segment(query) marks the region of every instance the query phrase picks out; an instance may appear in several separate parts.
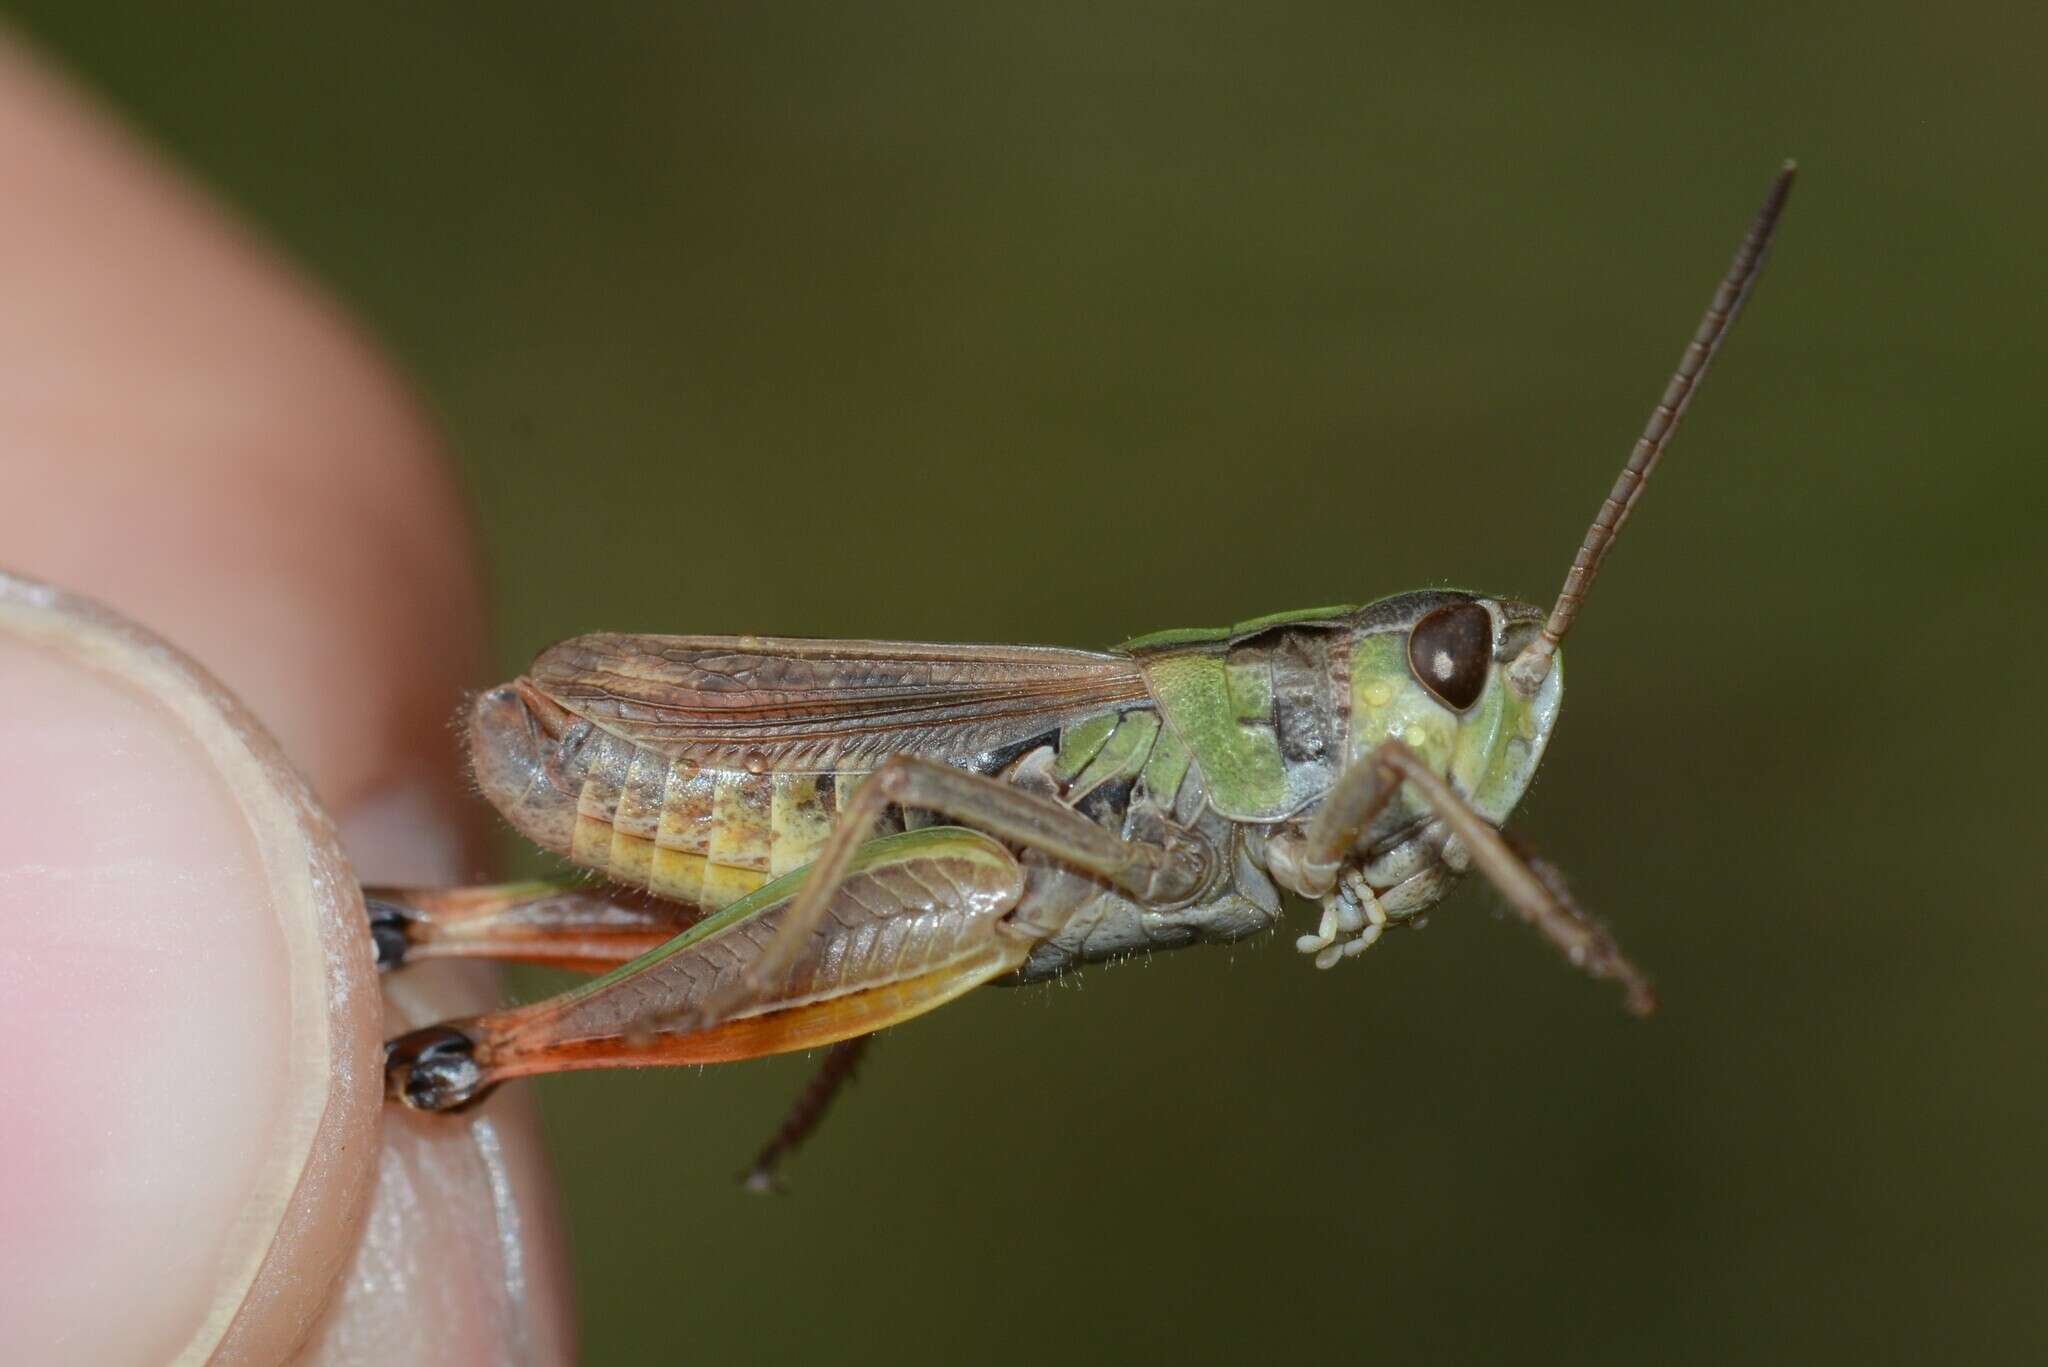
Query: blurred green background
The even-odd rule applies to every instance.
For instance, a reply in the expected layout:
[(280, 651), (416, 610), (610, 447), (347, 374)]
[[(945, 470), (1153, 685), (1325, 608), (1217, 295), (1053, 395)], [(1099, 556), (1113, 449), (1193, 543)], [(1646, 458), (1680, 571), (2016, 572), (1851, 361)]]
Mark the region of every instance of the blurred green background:
[(16, 19), (351, 304), (412, 376), (460, 452), (491, 554), (502, 674), (557, 637), (598, 627), (1102, 644), (1132, 634), (1446, 582), (1547, 599), (1781, 156), (1806, 168), (1772, 267), (1584, 620), (1557, 743), (1517, 823), (1658, 974), (1668, 1009), (1641, 1026), (1467, 887), (1422, 932), (1323, 978), (1278, 938), (1091, 972), (1061, 987), (980, 994), (891, 1034), (780, 1200), (749, 1199), (732, 1181), (807, 1074), (807, 1061), (539, 1084), (566, 1200), (590, 1361), (1426, 1360), (1439, 1362), (2040, 1361), (2048, 1347), (2042, 888), (2041, 596), (2048, 475), (2037, 397), (2045, 288), (2042, 23), (2032, 12), (1908, 5), (1143, 6), (438, 7), (131, 8), (38, 0)]

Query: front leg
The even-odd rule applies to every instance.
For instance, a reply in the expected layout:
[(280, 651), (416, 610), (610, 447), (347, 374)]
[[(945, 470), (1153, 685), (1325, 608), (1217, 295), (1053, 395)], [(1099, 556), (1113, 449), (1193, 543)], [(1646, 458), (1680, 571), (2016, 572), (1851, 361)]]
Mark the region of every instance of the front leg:
[[(1469, 852), (1472, 862), (1518, 914), (1592, 978), (1619, 981), (1626, 993), (1628, 1009), (1640, 1016), (1654, 1012), (1657, 998), (1645, 975), (1624, 955), (1612, 937), (1574, 902), (1559, 875), (1549, 865), (1526, 858), (1490, 823), (1484, 819), (1404, 742), (1388, 739), (1340, 775), (1292, 856), (1292, 874), (1304, 891), (1334, 892), (1357, 841), (1404, 783), (1423, 800)], [(1335, 963), (1330, 950), (1350, 950), (1327, 941), (1311, 946), (1306, 936), (1299, 946), (1317, 953), (1319, 967)], [(1341, 926), (1345, 918), (1340, 910), (1327, 911), (1325, 933)], [(1367, 926), (1367, 935), (1377, 939), (1375, 927)]]
[[(1345, 958), (1360, 954), (1377, 942), (1391, 920), (1375, 892), (1357, 870), (1345, 869), (1340, 875), (1338, 888), (1322, 899), (1323, 912), (1317, 933), (1298, 937), (1296, 947), (1299, 952), (1313, 956), (1316, 968), (1327, 970)], [(1348, 935), (1350, 939), (1338, 940), (1339, 935)]]

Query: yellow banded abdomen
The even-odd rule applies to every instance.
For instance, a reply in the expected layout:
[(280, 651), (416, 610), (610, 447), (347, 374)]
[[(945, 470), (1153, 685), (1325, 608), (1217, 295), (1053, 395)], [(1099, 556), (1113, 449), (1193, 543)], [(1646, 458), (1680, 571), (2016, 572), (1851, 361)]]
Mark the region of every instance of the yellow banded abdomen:
[(617, 881), (715, 911), (750, 893), (770, 879), (808, 864), (830, 833), (841, 799), (861, 774), (760, 773), (703, 767), (682, 759), (669, 759), (646, 747), (614, 763), (593, 765), (579, 795), (569, 858)]

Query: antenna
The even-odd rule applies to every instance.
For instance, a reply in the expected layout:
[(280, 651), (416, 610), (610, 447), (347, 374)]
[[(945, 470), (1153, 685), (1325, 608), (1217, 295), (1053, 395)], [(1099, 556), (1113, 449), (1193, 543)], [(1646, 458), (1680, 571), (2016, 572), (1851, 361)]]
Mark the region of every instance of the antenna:
[(1777, 223), (1796, 175), (1796, 162), (1785, 161), (1659, 402), (1583, 540), (1555, 604), (1538, 638), (1527, 645), (1510, 668), (1509, 678), (1522, 697), (1533, 697), (1547, 675), (1556, 650), (1573, 623), (1586, 595), (1688, 407), (1695, 390), (1762, 271)]

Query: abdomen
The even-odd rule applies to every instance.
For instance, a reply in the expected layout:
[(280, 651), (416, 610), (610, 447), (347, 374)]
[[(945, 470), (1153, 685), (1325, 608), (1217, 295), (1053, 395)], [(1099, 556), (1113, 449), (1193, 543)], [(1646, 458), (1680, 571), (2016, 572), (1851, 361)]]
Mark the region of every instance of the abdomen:
[(815, 774), (740, 771), (700, 767), (684, 759), (670, 760), (641, 745), (614, 762), (595, 764), (579, 793), (568, 857), (621, 882), (716, 911), (751, 892), (771, 878), (807, 865), (831, 832), (842, 795), (863, 776), (854, 772)]
[(472, 766), (484, 794), (522, 834), (538, 845), (626, 885), (716, 911), (776, 876), (807, 864), (830, 832), (840, 805), (867, 771), (850, 769), (818, 774), (708, 767), (623, 739), (569, 712), (523, 680), (482, 694), (471, 714)]

